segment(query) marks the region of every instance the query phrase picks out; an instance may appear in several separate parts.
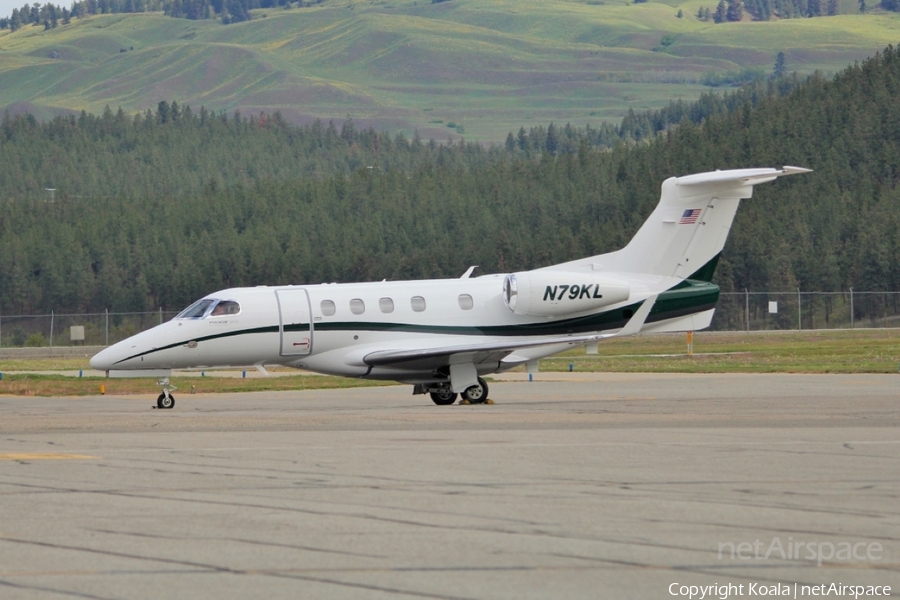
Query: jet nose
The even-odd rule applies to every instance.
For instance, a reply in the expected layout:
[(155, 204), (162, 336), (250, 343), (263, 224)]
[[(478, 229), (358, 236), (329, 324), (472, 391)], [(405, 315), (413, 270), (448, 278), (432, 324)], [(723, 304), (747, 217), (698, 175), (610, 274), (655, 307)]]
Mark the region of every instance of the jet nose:
[(106, 371), (112, 369), (113, 357), (112, 348), (107, 348), (94, 355), (90, 360), (90, 365), (93, 370)]

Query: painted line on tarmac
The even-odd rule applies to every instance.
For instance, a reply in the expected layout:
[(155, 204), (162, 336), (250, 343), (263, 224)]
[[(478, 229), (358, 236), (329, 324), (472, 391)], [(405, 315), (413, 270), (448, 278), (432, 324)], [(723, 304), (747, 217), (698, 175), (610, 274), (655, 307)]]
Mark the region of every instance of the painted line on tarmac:
[(42, 460), (84, 460), (99, 459), (100, 457), (89, 455), (74, 454), (54, 453), (0, 453), (0, 461)]

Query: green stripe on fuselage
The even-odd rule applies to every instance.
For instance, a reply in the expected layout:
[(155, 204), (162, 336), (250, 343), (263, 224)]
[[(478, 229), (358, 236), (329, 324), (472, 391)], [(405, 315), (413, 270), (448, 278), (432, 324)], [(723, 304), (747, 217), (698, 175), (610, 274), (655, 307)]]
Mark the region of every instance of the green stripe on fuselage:
[[(497, 326), (455, 326), (423, 325), (406, 323), (358, 322), (333, 322), (315, 323), (315, 331), (384, 331), (462, 335), (519, 336), (558, 335), (582, 333), (618, 329), (624, 326), (642, 303), (635, 303), (618, 309), (578, 317), (547, 322)], [(719, 287), (713, 284), (701, 281), (685, 280), (676, 286), (660, 294), (646, 322), (651, 323), (687, 315), (714, 308), (719, 296)]]

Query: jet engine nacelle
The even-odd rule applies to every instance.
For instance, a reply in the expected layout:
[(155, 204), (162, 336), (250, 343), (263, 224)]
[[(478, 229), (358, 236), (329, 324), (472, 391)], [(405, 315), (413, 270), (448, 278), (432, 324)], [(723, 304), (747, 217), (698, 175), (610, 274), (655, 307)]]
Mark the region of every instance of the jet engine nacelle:
[(630, 293), (630, 289), (627, 283), (590, 274), (557, 271), (545, 272), (521, 272), (506, 276), (503, 283), (503, 298), (507, 306), (516, 314), (535, 316), (557, 316), (587, 311), (628, 300)]

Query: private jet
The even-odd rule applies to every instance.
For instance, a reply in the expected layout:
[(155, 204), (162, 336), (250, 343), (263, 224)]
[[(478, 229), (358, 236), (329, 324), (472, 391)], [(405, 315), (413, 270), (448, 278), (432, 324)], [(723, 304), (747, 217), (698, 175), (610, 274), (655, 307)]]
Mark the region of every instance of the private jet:
[(657, 207), (627, 245), (617, 251), (532, 270), (472, 277), (474, 266), (457, 279), (272, 286), (224, 289), (194, 302), (173, 319), (102, 350), (91, 359), (91, 366), (113, 377), (156, 377), (163, 388), (156, 405), (161, 409), (175, 406), (169, 379), (172, 369), (254, 366), (265, 374), (267, 366), (278, 365), (333, 375), (411, 383), (414, 394), (428, 394), (436, 405), (452, 405), (460, 394), (467, 403), (482, 403), (488, 399), (488, 386), (483, 377), (522, 365), (533, 372), (538, 360), (578, 346), (593, 345), (605, 339), (647, 333), (703, 330), (710, 325), (720, 292), (711, 278), (741, 200), (751, 198), (754, 186), (783, 176), (809, 172), (805, 168), (787, 166), (716, 171), (665, 179)]

